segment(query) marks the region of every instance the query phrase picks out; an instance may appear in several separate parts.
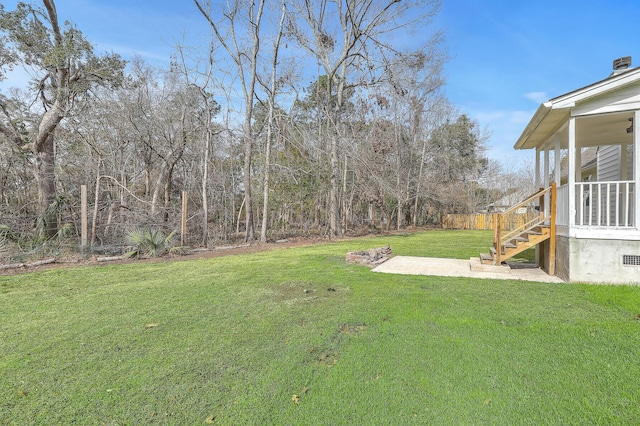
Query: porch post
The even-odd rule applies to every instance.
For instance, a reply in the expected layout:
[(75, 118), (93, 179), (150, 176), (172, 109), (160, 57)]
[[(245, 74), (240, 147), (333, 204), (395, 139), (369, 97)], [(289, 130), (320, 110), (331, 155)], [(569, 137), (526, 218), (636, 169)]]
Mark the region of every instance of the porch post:
[(620, 167), (619, 176), (618, 180), (622, 181), (629, 180), (628, 175), (628, 161), (627, 144), (621, 144), (619, 150), (620, 148)]
[(556, 251), (556, 225), (557, 197), (557, 189), (556, 184), (554, 181), (552, 184), (550, 197), (551, 205), (550, 233), (549, 250), (549, 264), (548, 269), (549, 275), (555, 275)]
[(537, 191), (540, 187), (541, 183), (540, 176), (540, 152), (539, 148), (536, 148), (535, 153), (536, 153), (535, 166), (535, 186), (536, 184), (535, 190)]
[(640, 124), (640, 110), (636, 110), (634, 114), (633, 149), (633, 173), (634, 183), (632, 203), (633, 203), (634, 219), (634, 228), (639, 230), (640, 226), (640, 172), (640, 131), (637, 129)]
[(561, 155), (560, 151), (561, 147), (561, 136), (559, 132), (554, 135), (555, 142), (555, 146), (554, 159), (555, 165), (554, 180), (558, 188), (561, 184)]
[(581, 182), (582, 180), (582, 155), (581, 148), (576, 141), (574, 161), (575, 171), (575, 182)]
[[(541, 186), (540, 171), (540, 148), (536, 146), (535, 155), (536, 153), (535, 164), (535, 191), (539, 190)], [(536, 244), (535, 249), (535, 258), (538, 266), (542, 265), (541, 264), (540, 260), (541, 258), (541, 254), (540, 246)], [(538, 196), (535, 202), (536, 202), (539, 209), (539, 213), (542, 214), (540, 200)]]
[(575, 237), (576, 212), (576, 192), (575, 188), (576, 166), (576, 117), (569, 117), (568, 134), (568, 174), (567, 179), (569, 198), (569, 234), (571, 237)]
[[(545, 189), (549, 187), (550, 168), (549, 153), (549, 148), (545, 147), (544, 154), (543, 173), (544, 171), (543, 178), (543, 186)], [(545, 217), (548, 216), (550, 207), (550, 200), (548, 192), (545, 196), (544, 208)]]

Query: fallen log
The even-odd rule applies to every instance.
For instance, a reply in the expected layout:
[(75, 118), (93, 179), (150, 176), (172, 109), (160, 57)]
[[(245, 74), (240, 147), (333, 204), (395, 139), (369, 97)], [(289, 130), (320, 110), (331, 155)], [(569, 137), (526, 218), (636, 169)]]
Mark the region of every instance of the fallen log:
[(21, 268), (27, 266), (23, 263), (14, 263), (12, 264), (0, 265), (0, 270), (14, 269)]
[(99, 262), (107, 262), (112, 261), (123, 260), (124, 256), (110, 256), (108, 257), (100, 257), (96, 258), (96, 261)]
[(189, 253), (197, 253), (211, 251), (207, 248), (197, 248), (189, 250)]
[(49, 258), (51, 259), (47, 259), (33, 262), (26, 264), (26, 267), (32, 267), (44, 265), (53, 263), (57, 262), (55, 258)]
[(231, 246), (220, 246), (215, 248), (215, 250), (228, 250), (232, 249), (248, 247), (252, 244), (249, 243), (246, 243), (246, 244)]

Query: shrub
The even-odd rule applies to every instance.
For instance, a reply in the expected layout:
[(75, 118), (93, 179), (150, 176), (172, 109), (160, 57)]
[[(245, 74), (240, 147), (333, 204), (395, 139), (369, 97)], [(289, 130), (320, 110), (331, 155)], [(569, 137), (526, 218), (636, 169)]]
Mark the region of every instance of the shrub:
[(140, 256), (155, 257), (159, 256), (167, 252), (171, 246), (171, 240), (177, 231), (174, 231), (165, 237), (161, 230), (156, 229), (144, 228), (135, 230), (129, 233), (127, 237), (128, 243), (132, 249), (125, 255), (128, 257), (138, 257)]

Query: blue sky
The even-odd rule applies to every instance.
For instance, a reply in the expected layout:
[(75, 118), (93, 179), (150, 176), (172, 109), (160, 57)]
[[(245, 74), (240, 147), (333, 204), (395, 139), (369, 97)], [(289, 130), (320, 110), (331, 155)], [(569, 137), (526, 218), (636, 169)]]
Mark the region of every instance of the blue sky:
[[(640, 2), (636, 0), (531, 1), (495, 0), (443, 0), (442, 9), (434, 24), (445, 31), (450, 59), (445, 69), (447, 96), (460, 110), (479, 122), (489, 133), (488, 156), (510, 167), (533, 161), (533, 152), (515, 152), (512, 146), (541, 102), (604, 78), (610, 74), (613, 60), (622, 56), (634, 56), (634, 66), (640, 65), (640, 39), (636, 27), (640, 12)], [(196, 44), (208, 34), (207, 26), (191, 0), (57, 0), (59, 19), (73, 21), (100, 50), (111, 50), (126, 57), (136, 54), (157, 65), (166, 64), (176, 42), (186, 38), (188, 44)], [(4, 0), (5, 9), (12, 10), (17, 2), (13, 0)]]
[(634, 56), (634, 66), (640, 65), (640, 36), (634, 23), (640, 16), (640, 1), (557, 0), (515, 1), (497, 0), (485, 1), (445, 0), (438, 22), (446, 32), (450, 59), (446, 70), (447, 84), (446, 93), (455, 105), (488, 128), (491, 136), (488, 142), (490, 157), (509, 164), (525, 160), (533, 162), (534, 154), (530, 151), (515, 152), (512, 146), (541, 102), (605, 78), (612, 72), (612, 60), (624, 56)]

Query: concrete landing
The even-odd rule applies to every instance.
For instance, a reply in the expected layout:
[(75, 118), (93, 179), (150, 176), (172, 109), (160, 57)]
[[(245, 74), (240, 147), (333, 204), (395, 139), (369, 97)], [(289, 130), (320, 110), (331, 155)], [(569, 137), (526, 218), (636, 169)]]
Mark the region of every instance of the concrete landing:
[(446, 276), (490, 279), (504, 279), (556, 283), (563, 283), (564, 281), (557, 277), (548, 275), (539, 268), (512, 269), (508, 266), (482, 265), (479, 258), (473, 257), (468, 260), (403, 256), (395, 256), (372, 270), (374, 272), (414, 275)]

